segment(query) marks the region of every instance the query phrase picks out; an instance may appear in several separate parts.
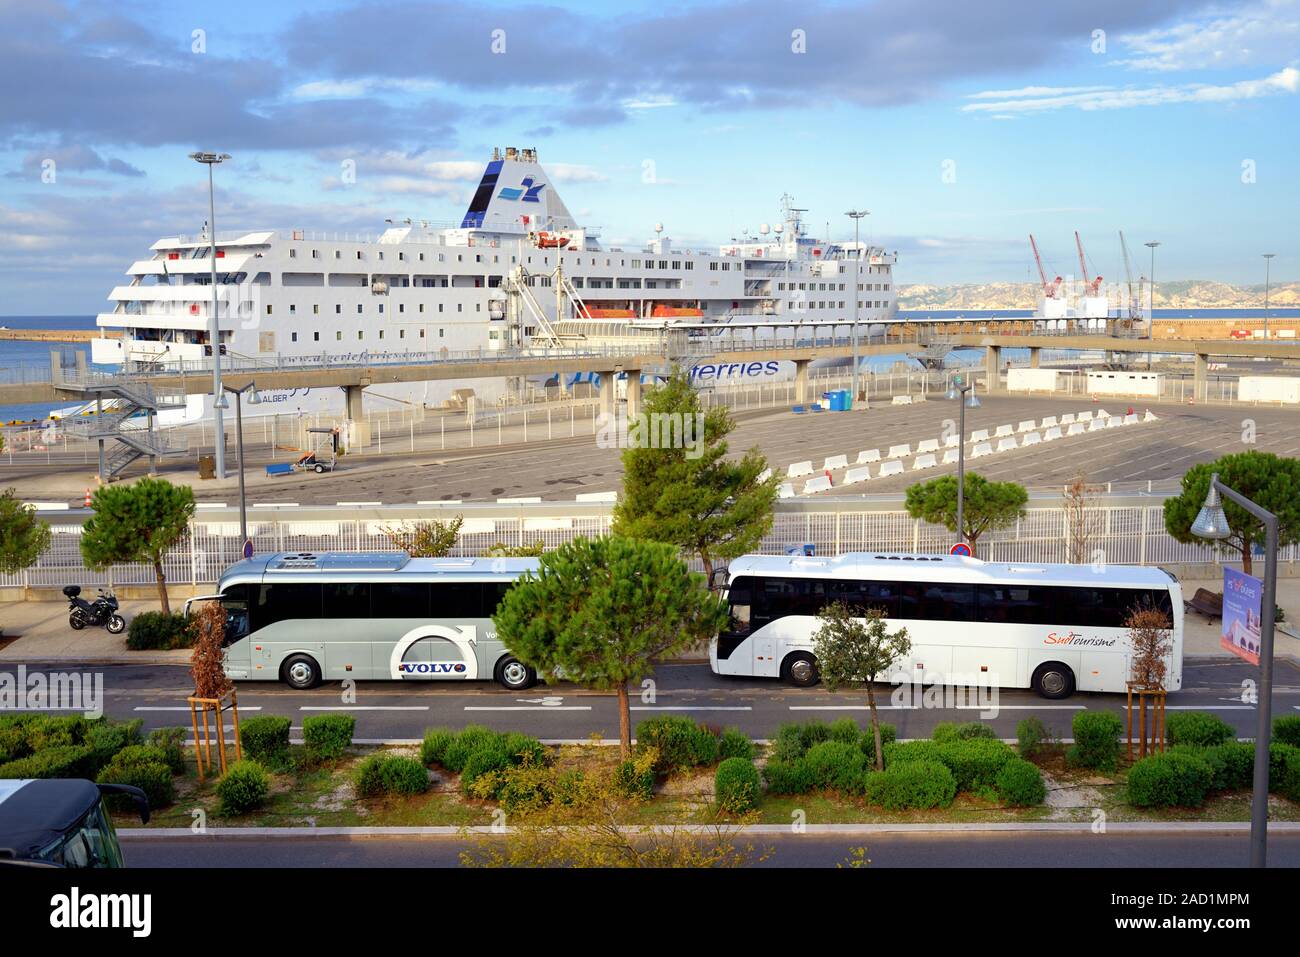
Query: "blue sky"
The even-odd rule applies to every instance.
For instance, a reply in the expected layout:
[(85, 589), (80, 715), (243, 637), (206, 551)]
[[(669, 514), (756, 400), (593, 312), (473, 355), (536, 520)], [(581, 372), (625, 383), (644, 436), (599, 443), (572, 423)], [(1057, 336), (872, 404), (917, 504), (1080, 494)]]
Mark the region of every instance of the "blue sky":
[[(819, 233), (852, 237), (845, 209), (867, 208), (866, 234), (901, 254), (896, 276), (901, 284), (1025, 280), (1032, 266), (1026, 234), (1035, 233), (1052, 272), (1075, 272), (1073, 230), (1082, 232), (1093, 272), (1119, 277), (1118, 229), (1135, 245), (1158, 238), (1157, 278), (1263, 282), (1261, 252), (1275, 252), (1274, 278), (1300, 279), (1295, 223), (1300, 219), (1300, 0), (1184, 4), (1175, 0), (824, 2), (712, 0), (682, 4), (375, 2), (72, 3), (53, 0), (0, 1), (0, 314), (92, 313), (132, 261), (160, 236), (195, 231), (206, 217), (206, 180), (185, 153), (197, 148), (229, 151), (236, 159), (218, 171), (218, 228), (378, 230), (387, 216), (457, 221), (493, 146), (534, 146), (572, 211), (618, 245), (646, 240), (657, 221), (683, 244), (716, 243), (777, 218), (780, 194), (790, 192)], [(355, 164), (355, 184), (340, 179), (345, 160)]]

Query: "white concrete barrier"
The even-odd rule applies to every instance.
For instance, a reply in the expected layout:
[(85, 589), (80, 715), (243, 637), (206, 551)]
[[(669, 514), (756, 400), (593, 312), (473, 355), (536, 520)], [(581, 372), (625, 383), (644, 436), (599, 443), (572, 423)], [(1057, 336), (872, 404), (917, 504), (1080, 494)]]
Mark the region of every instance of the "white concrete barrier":
[(938, 463), (935, 454), (929, 453), (930, 454), (919, 455), (913, 460), (912, 471), (927, 469), (937, 467)]
[(1157, 421), (1157, 417), (1147, 409), (1143, 417), (1143, 422)]
[(521, 497), (499, 498), (495, 501), (499, 504), (536, 504), (541, 503), (542, 499), (539, 495), (534, 497)]
[(1078, 422), (1070, 423), (1066, 436), (1073, 436), (1083, 434), (1087, 431), (1087, 427), (1082, 423)]
[(882, 463), (878, 473), (878, 477), (883, 478), (894, 475), (903, 474), (904, 468), (902, 461), (895, 459)]
[(1012, 426), (1009, 423), (996, 427), (993, 437), (996, 438), (1001, 438), (1013, 435), (1014, 433)]
[(1138, 415), (1135, 413), (1129, 413), (1124, 416), (1123, 420), (1125, 425), (1138, 423), (1139, 419)]
[(1053, 426), (1046, 429), (1043, 435), (1043, 441), (1051, 441), (1062, 438), (1063, 434), (1059, 426)]
[(795, 478), (812, 475), (814, 471), (811, 459), (800, 462), (792, 463), (787, 470), (787, 477), (791, 478)]
[(1046, 416), (1041, 421), (1041, 427), (1045, 429), (1054, 426), (1058, 424), (1056, 416)]
[(1091, 420), (1088, 426), (1088, 432), (1105, 430), (1106, 426), (1106, 422), (1099, 418)]
[(1106, 419), (1110, 417), (1108, 412), (1103, 409), (1099, 409), (1094, 412), (1094, 416), (1097, 418)]
[(911, 450), (910, 443), (890, 446), (886, 457), (891, 459), (907, 457), (912, 454)]
[(782, 499), (794, 497), (796, 494), (792, 483), (787, 482), (781, 484), (778, 489), (778, 498)]
[(1075, 421), (1080, 422), (1087, 422), (1091, 421), (1093, 417), (1093, 413), (1090, 409), (1077, 414)]
[(978, 458), (993, 454), (993, 448), (990, 442), (983, 442), (975, 445), (972, 449), (970, 455), (971, 458)]
[(1021, 441), (1022, 447), (1037, 444), (1041, 444), (1042, 440), (1042, 436), (1037, 431), (1033, 431), (1024, 435)]
[(857, 457), (856, 464), (877, 463), (881, 461), (881, 455), (879, 449), (864, 450), (859, 452)]
[(995, 450), (998, 452), (1013, 450), (1018, 447), (1017, 440), (1012, 436), (1000, 438)]
[(842, 485), (858, 484), (870, 480), (871, 476), (869, 466), (864, 465), (851, 468), (846, 471), (842, 481)]
[[(617, 502), (618, 496), (618, 491), (608, 491), (606, 492), (578, 493), (575, 497), (575, 502), (603, 502), (612, 503)], [(766, 478), (771, 476), (770, 468), (766, 473)], [(767, 479), (761, 476), (759, 481), (764, 481)]]
[(972, 431), (969, 441), (973, 443), (988, 441), (990, 437), (989, 431), (985, 429)]
[(1036, 431), (1037, 427), (1036, 420), (1021, 420), (1017, 426), (1016, 432), (1020, 434)]
[(939, 451), (939, 443), (937, 439), (928, 439), (922, 440), (918, 443), (916, 451), (919, 454)]
[(894, 396), (891, 403), (896, 406), (913, 404), (912, 396), (908, 395), (902, 396)]
[(957, 448), (961, 443), (960, 437), (956, 435), (950, 435), (945, 439), (944, 446), (945, 448), (952, 449)]
[(822, 475), (809, 479), (804, 485), (802, 494), (811, 494), (822, 491), (831, 490), (832, 484), (830, 477)]
[(825, 470), (833, 470), (844, 469), (848, 467), (847, 455), (836, 455), (825, 458), (823, 468)]
[(1059, 420), (1059, 425), (1066, 426), (1076, 422), (1076, 417), (1074, 413), (1068, 413), (1061, 416)]
[(1123, 417), (1119, 416), (1111, 416), (1105, 420), (1107, 428), (1114, 428), (1123, 426), (1125, 423)]
[(941, 463), (945, 465), (950, 464), (954, 464), (958, 462), (959, 454), (959, 449), (955, 448), (950, 448), (945, 451), (942, 458)]

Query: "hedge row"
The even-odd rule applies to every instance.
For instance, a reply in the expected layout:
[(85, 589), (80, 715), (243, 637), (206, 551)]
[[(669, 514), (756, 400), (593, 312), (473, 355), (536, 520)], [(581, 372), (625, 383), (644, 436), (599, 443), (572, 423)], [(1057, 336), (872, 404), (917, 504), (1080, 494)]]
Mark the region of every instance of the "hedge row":
[(505, 781), (502, 771), (521, 765), (545, 765), (548, 755), (545, 747), (534, 737), (516, 732), (503, 733), (481, 726), (471, 725), (458, 732), (443, 728), (429, 729), (421, 744), (420, 765), (438, 764), (450, 772), (461, 774), (461, 789), (466, 795), (497, 799)]

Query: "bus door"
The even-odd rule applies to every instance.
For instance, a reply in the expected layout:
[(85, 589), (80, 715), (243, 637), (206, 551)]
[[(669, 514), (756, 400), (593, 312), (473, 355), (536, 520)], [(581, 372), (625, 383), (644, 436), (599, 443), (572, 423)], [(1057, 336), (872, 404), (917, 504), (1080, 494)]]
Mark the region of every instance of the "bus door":
[(225, 614), (225, 631), (223, 639), (226, 673), (234, 678), (249, 677), (252, 665), (250, 643), (247, 639), (250, 629), (250, 607), (249, 596), (251, 585), (237, 584), (228, 587), (221, 595), (220, 602)]

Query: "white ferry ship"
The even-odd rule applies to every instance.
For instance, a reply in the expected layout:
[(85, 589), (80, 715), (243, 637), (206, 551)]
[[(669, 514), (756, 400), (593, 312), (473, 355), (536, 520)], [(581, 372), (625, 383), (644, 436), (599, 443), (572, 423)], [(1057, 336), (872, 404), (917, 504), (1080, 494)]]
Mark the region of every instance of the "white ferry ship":
[[(496, 150), (459, 226), (393, 221), (376, 237), (264, 230), (217, 233), (215, 248), (221, 354), (267, 360), (326, 355), (338, 360), (407, 352), (439, 355), (568, 341), (622, 341), (669, 327), (748, 325), (753, 336), (811, 337), (814, 325), (851, 323), (856, 294), (860, 334), (898, 319), (892, 271), (897, 255), (867, 244), (835, 243), (810, 237), (788, 195), (782, 199), (782, 221), (713, 250), (680, 248), (656, 225), (656, 238), (637, 249), (604, 246), (595, 229), (581, 225), (571, 215), (532, 149)], [(211, 245), (206, 229), (200, 235), (164, 237), (152, 245), (152, 255), (129, 266), (130, 281), (111, 290), (112, 309), (96, 316), (99, 328), (121, 330), (121, 337), (92, 340), (92, 362), (118, 365), (128, 360), (170, 364), (199, 361), (210, 355)], [(501, 379), (374, 386), (366, 391), (372, 408), (411, 403), (439, 405), (457, 390), (472, 389), (479, 403), (500, 401), (518, 384)], [(342, 409), (341, 389), (263, 391), (251, 414)], [(777, 362), (722, 369), (702, 364), (691, 371), (700, 380), (741, 375), (782, 376), (790, 373)], [(197, 396), (182, 414), (188, 420), (207, 414), (210, 397)]]

